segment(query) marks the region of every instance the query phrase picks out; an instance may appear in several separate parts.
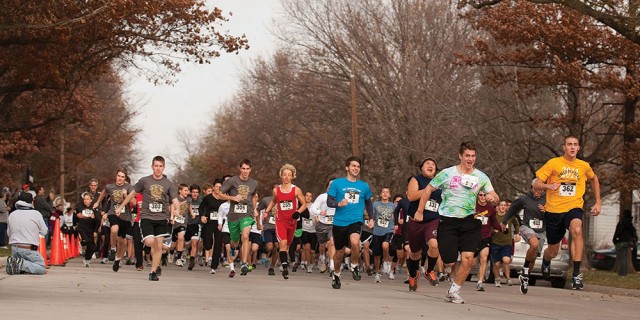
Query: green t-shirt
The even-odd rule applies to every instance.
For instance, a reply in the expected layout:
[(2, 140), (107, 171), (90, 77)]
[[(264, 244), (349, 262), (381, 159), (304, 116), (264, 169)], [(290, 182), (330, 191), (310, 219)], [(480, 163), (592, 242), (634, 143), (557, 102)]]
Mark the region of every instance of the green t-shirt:
[(474, 214), (478, 192), (482, 191), (486, 193), (493, 191), (494, 189), (488, 177), (481, 170), (476, 169), (470, 174), (460, 174), (455, 165), (441, 171), (433, 178), (429, 184), (434, 188), (442, 190), (442, 199), (438, 211), (441, 216), (457, 218), (463, 218)]

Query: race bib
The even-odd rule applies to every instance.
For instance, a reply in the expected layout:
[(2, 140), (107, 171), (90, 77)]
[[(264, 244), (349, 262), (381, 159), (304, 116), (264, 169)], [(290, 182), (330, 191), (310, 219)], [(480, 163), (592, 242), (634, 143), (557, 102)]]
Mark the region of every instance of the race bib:
[(468, 188), (472, 188), (477, 185), (479, 180), (478, 177), (470, 175), (462, 175), (461, 184), (462, 185)]
[(91, 217), (92, 212), (93, 214), (92, 210), (88, 209), (84, 209), (82, 212), (83, 216), (86, 217)]
[(304, 226), (305, 225), (309, 227), (312, 226), (312, 220), (308, 219), (303, 219)]
[(154, 202), (153, 203), (149, 203), (149, 210), (152, 212), (156, 213), (163, 212), (163, 205), (162, 203)]
[(325, 216), (325, 223), (328, 224), (333, 224), (334, 216)]
[(285, 211), (289, 210), (293, 210), (293, 202), (291, 201), (284, 201), (280, 202), (280, 210)]
[(359, 193), (349, 192), (344, 194), (344, 199), (346, 199), (348, 203), (358, 203), (359, 201)]
[(425, 206), (425, 210), (433, 212), (438, 212), (439, 205), (440, 204), (435, 201), (430, 199), (431, 200), (428, 200)]
[(542, 229), (544, 225), (544, 224), (543, 220), (535, 219), (531, 219), (529, 222), (529, 226), (533, 229)]
[(212, 211), (211, 213), (210, 211), (209, 219), (212, 220), (217, 220), (218, 218), (218, 212), (216, 211)]
[(270, 224), (274, 224), (276, 223), (275, 218), (274, 216), (270, 216), (268, 220), (268, 221)]
[(485, 216), (479, 216), (478, 219), (479, 220), (481, 221), (482, 225), (487, 225), (488, 223), (489, 218)]
[(576, 185), (574, 184), (566, 184), (562, 183), (559, 189), (559, 195), (565, 197), (572, 197), (576, 195)]
[(238, 204), (234, 205), (234, 211), (235, 213), (246, 214), (247, 212), (247, 205), (245, 204)]
[(199, 208), (193, 208), (193, 206), (191, 212), (192, 216), (197, 216), (199, 214), (198, 209)]
[(389, 226), (389, 220), (384, 219), (380, 218), (377, 219), (377, 224), (379, 227), (386, 228)]
[(185, 217), (180, 215), (178, 215), (174, 217), (174, 221), (177, 223), (181, 224), (185, 223)]

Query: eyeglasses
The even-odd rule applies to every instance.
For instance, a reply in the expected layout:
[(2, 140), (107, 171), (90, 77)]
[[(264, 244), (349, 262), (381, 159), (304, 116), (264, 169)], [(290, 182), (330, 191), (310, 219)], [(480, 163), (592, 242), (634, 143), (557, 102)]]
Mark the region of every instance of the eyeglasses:
[(478, 196), (487, 196), (484, 194), (478, 194)]

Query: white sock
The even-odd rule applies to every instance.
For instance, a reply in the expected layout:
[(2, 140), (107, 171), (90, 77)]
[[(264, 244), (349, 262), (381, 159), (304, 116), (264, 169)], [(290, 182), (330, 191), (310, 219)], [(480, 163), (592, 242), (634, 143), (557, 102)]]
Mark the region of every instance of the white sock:
[(356, 268), (357, 266), (358, 268), (358, 264), (355, 264), (351, 263), (350, 265), (351, 269), (352, 270)]
[(458, 285), (454, 282), (452, 282), (451, 287), (450, 287), (448, 292), (451, 293), (455, 293), (459, 292), (459, 291), (461, 287), (461, 286)]
[(232, 262), (228, 265), (230, 266), (230, 270), (235, 270), (234, 267), (234, 262)]
[(329, 261), (329, 266), (330, 270), (335, 270), (334, 261), (335, 260), (331, 259)]

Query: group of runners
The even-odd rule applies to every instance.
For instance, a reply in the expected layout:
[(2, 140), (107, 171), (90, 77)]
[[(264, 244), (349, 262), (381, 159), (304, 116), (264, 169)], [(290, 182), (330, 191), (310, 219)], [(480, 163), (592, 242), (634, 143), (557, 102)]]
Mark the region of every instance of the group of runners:
[[(345, 176), (327, 181), (326, 192), (316, 197), (293, 184), (296, 168), (286, 163), (279, 171), (281, 182), (274, 185), (270, 194), (260, 198), (257, 193), (258, 182), (250, 177), (251, 162), (245, 159), (240, 162), (238, 175), (217, 179), (210, 185), (175, 186), (164, 174), (165, 162), (161, 155), (152, 159), (152, 175), (146, 176), (133, 185), (126, 182), (127, 174), (123, 168), (117, 170), (115, 183), (107, 185), (99, 196), (86, 193), (78, 207), (79, 232), (86, 246), (84, 264), (88, 267), (96, 250), (92, 235), (93, 231), (87, 222), (104, 214), (103, 223), (110, 227), (109, 254), (108, 261), (113, 261), (113, 271), (118, 271), (125, 255), (131, 257), (135, 251), (135, 267), (142, 271), (145, 252), (151, 261), (149, 280), (158, 282), (163, 266), (169, 263), (184, 266), (189, 255), (188, 270), (193, 269), (196, 263), (207, 266), (211, 274), (217, 274), (221, 263), (229, 268), (229, 277), (235, 277), (237, 262), (241, 276), (247, 275), (264, 255), (269, 274), (274, 275), (278, 263), (283, 279), (289, 279), (291, 267), (311, 273), (315, 265), (322, 272), (329, 271), (332, 288), (340, 290), (343, 271), (347, 270), (355, 281), (359, 281), (363, 271), (379, 282), (384, 273), (392, 280), (406, 261), (408, 290), (416, 292), (421, 274), (434, 286), (449, 280), (450, 285), (444, 300), (454, 303), (465, 303), (459, 292), (478, 255), (491, 245), (484, 241), (483, 229), (493, 233), (501, 233), (511, 228), (514, 236), (521, 236), (529, 244), (524, 267), (519, 277), (521, 293), (527, 294), (529, 273), (545, 241), (549, 244), (543, 254), (542, 275), (549, 277), (551, 260), (557, 255), (561, 240), (568, 229), (572, 237), (571, 252), (573, 259), (572, 289), (583, 289), (583, 279), (580, 269), (583, 246), (581, 232), (586, 181), (590, 179), (596, 204), (590, 209), (593, 216), (600, 213), (599, 181), (588, 163), (576, 158), (580, 148), (577, 137), (567, 136), (562, 143), (564, 155), (550, 160), (536, 172), (530, 193), (519, 198), (506, 210), (487, 175), (475, 167), (476, 149), (472, 141), (460, 144), (458, 164), (439, 171), (435, 158), (428, 157), (419, 163), (420, 173), (408, 179), (405, 194), (392, 197), (390, 188), (382, 187), (377, 202), (368, 183), (359, 179), (362, 162), (358, 157), (351, 156), (344, 162)], [(484, 211), (476, 210), (478, 205), (498, 206), (497, 224)], [(511, 247), (506, 243), (495, 247), (499, 264), (502, 251), (510, 257)], [(522, 209), (523, 214), (518, 226), (508, 225)], [(482, 291), (483, 271), (477, 289)]]

